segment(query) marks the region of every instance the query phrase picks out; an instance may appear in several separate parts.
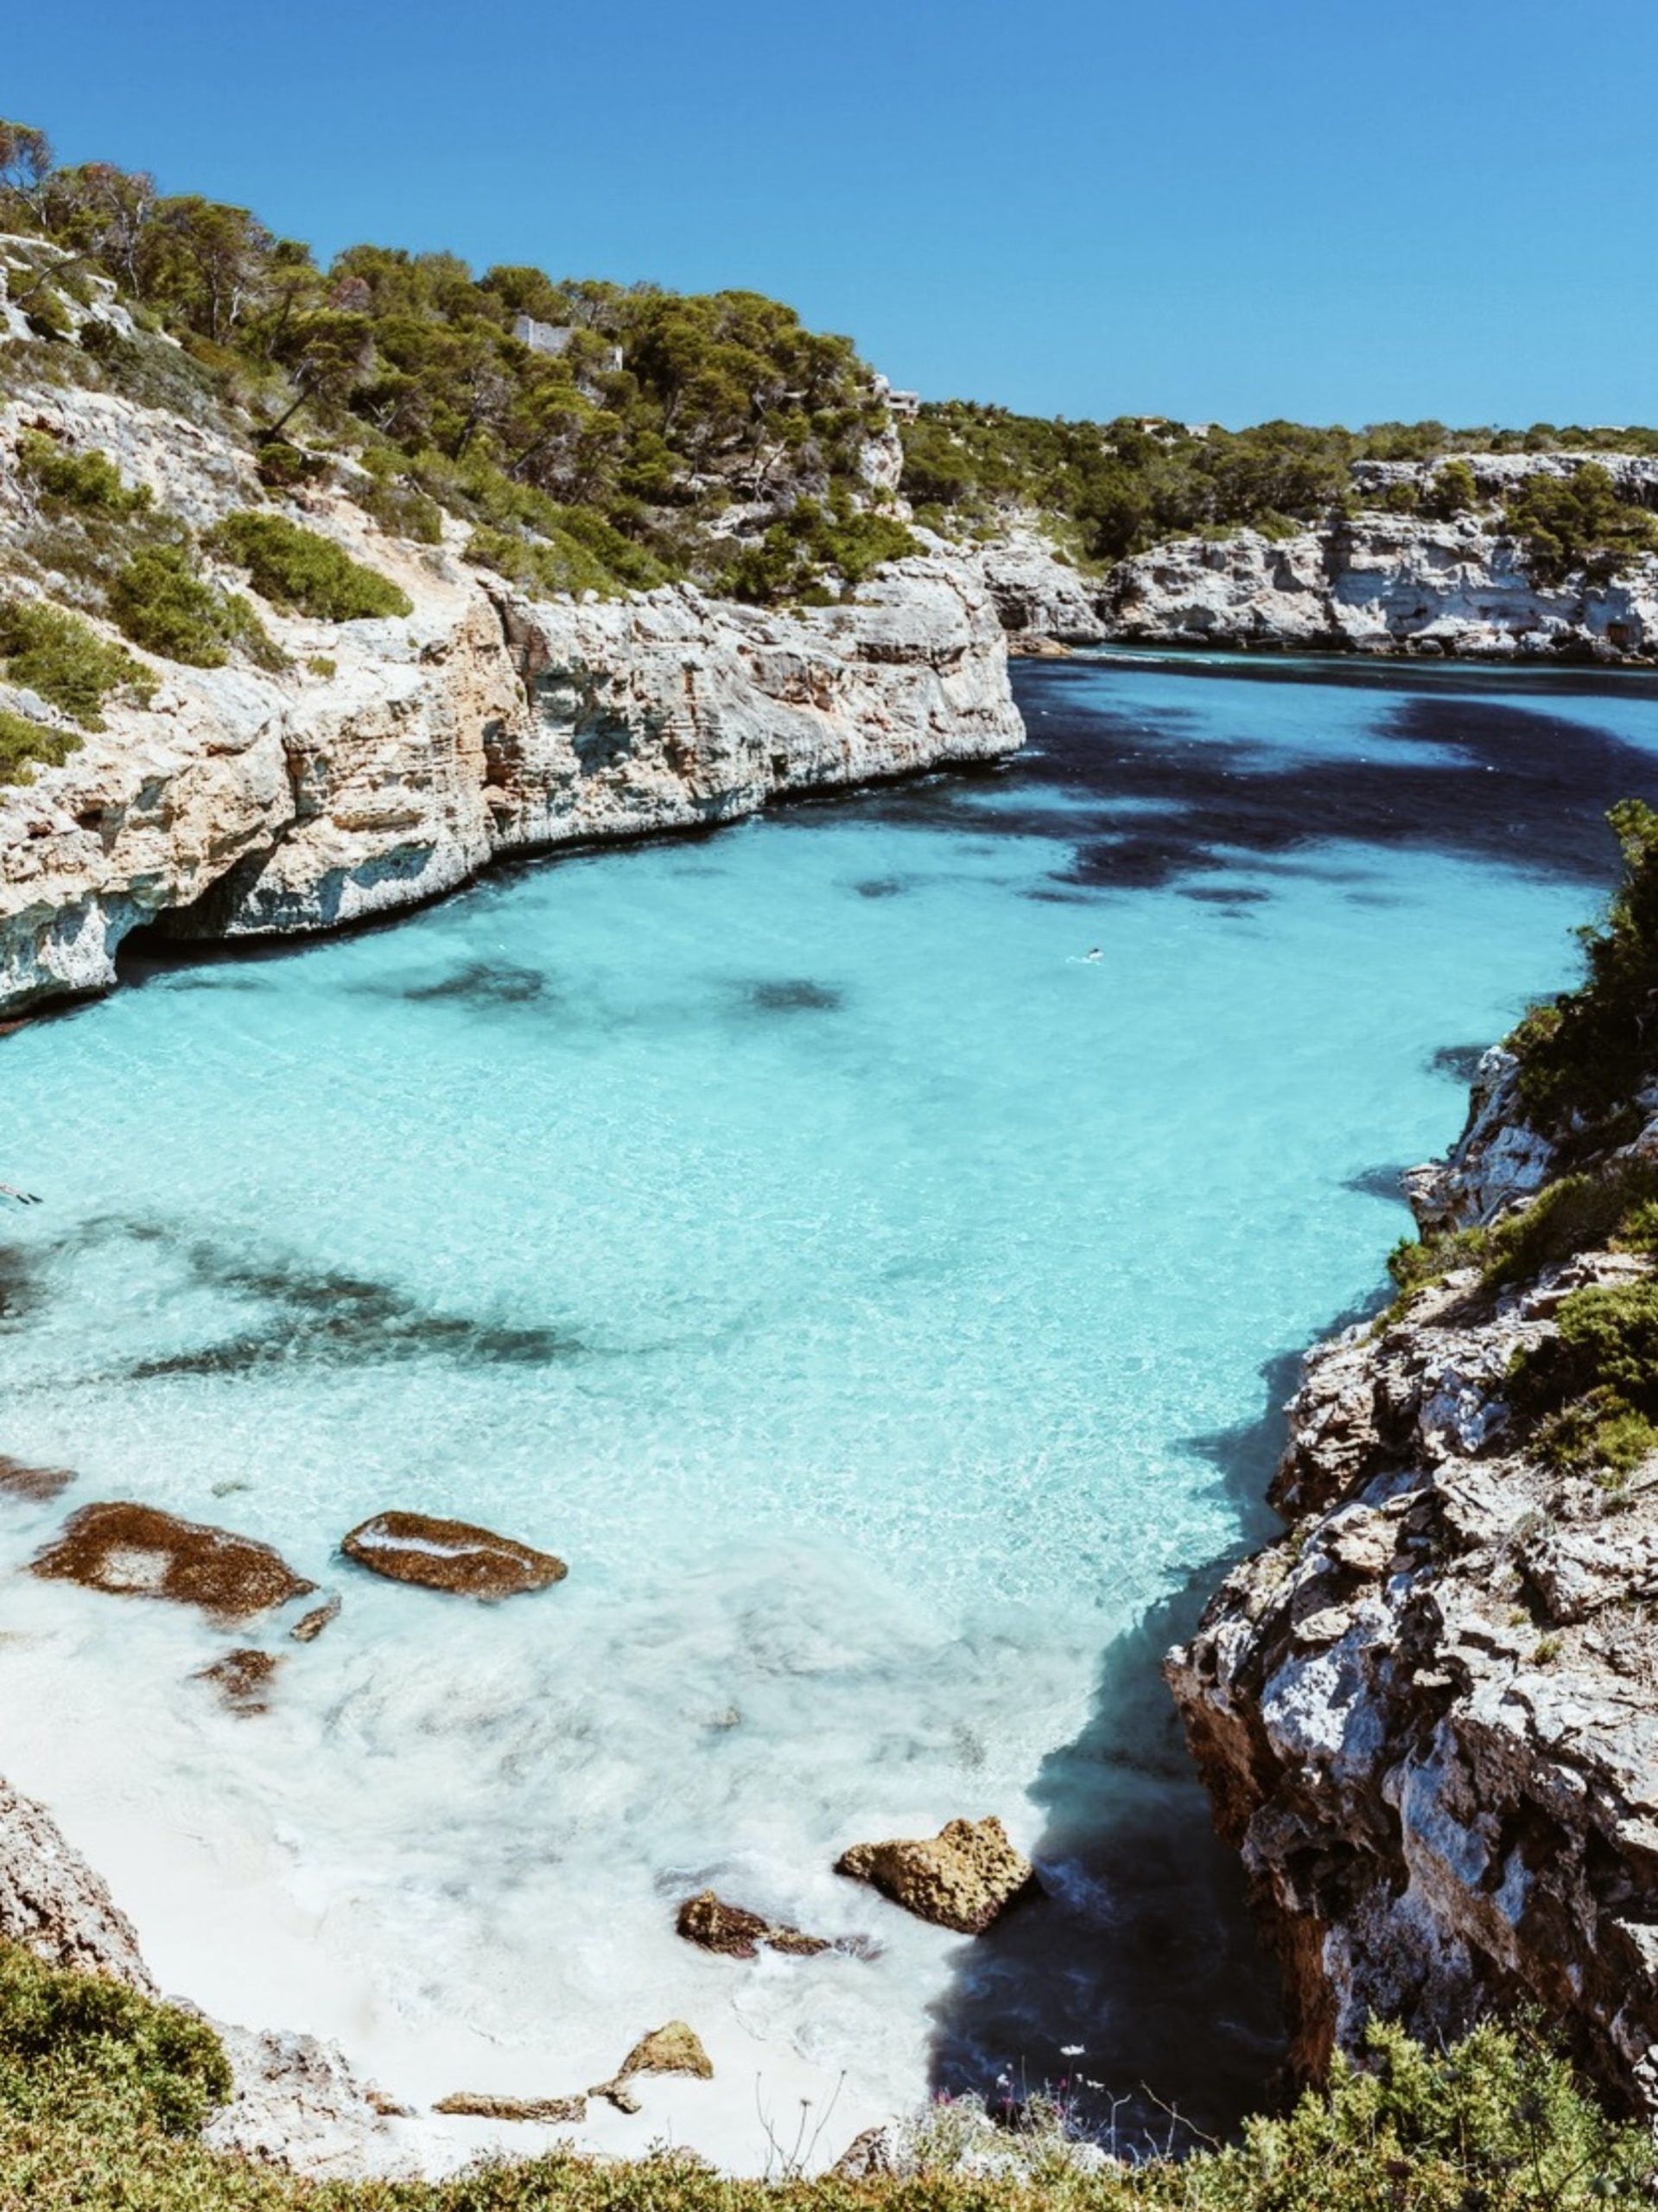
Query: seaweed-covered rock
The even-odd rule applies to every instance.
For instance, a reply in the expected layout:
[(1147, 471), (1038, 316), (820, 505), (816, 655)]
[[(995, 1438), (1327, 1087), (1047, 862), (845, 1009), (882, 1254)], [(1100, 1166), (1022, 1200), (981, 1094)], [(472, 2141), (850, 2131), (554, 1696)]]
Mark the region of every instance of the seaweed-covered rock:
[(234, 1649), (200, 1671), (196, 1678), (213, 1685), (228, 1710), (240, 1716), (256, 1715), (268, 1711), (270, 1687), (281, 1661), (276, 1656), (255, 1647)]
[(73, 1470), (32, 1465), (4, 1455), (0, 1455), (0, 1500), (8, 1497), (27, 1503), (49, 1503), (58, 1497), (77, 1479)]
[(72, 1516), (57, 1539), (31, 1561), (31, 1572), (41, 1578), (67, 1580), (113, 1594), (141, 1596), (197, 1605), (217, 1620), (240, 1622), (309, 1592), (316, 1586), (296, 1574), (273, 1548), (255, 1539), (179, 1518), (160, 1509), (127, 1501), (90, 1503)]
[(850, 1847), (836, 1863), (835, 1872), (868, 1882), (917, 1916), (964, 1934), (979, 1935), (1013, 1903), (1037, 1888), (1032, 1866), (1012, 1845), (999, 1818), (989, 1816), (976, 1821), (953, 1820), (933, 1839), (911, 1840), (899, 1840)]
[(492, 1600), (541, 1589), (562, 1580), (569, 1571), (563, 1560), (473, 1524), (415, 1513), (391, 1511), (377, 1515), (351, 1531), (341, 1541), (342, 1553), (355, 1562), (386, 1578), (438, 1591)]

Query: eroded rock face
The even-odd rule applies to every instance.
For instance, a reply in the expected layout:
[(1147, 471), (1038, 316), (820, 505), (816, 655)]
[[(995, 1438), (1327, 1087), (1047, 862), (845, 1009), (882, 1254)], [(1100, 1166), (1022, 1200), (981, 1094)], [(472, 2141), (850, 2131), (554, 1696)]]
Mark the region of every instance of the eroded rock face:
[[(459, 559), (460, 527), (435, 549), (386, 538), (342, 493), (314, 490), (292, 503), (298, 518), (398, 583), (414, 603), (410, 617), (334, 625), (259, 610), (294, 665), (283, 673), (152, 663), (160, 684), (149, 709), (109, 705), (108, 728), (25, 786), (0, 789), (0, 1017), (54, 998), (108, 989), (123, 939), (148, 923), (187, 940), (323, 931), (419, 903), (461, 885), (499, 855), (733, 821), (781, 794), (1006, 756), (1024, 735), (1007, 685), (1005, 641), (986, 587), (962, 559), (908, 559), (878, 574), (851, 604), (784, 613), (740, 607), (676, 587), (603, 606), (527, 600)], [(26, 422), (47, 421), (76, 449), (97, 445), (200, 527), (260, 499), (249, 451), (211, 429), (109, 395), (45, 386), (0, 409), (0, 447)], [(0, 469), (0, 539), (24, 519), (20, 494)], [(45, 702), (0, 688), (0, 702), (54, 721)]]
[(1225, 541), (1182, 540), (1125, 560), (1108, 577), (1100, 601), (1112, 636), (1128, 640), (1198, 645), (1261, 645), (1298, 650), (1401, 652), (1477, 658), (1547, 658), (1567, 652), (1606, 658), (1648, 658), (1658, 652), (1658, 559), (1644, 556), (1623, 578), (1606, 585), (1540, 585), (1528, 572), (1521, 547), (1471, 517), (1443, 523), (1374, 514), (1278, 540), (1248, 531)]
[(831, 1948), (827, 1939), (816, 1938), (786, 1924), (768, 1922), (762, 1915), (725, 1903), (712, 1891), (704, 1891), (683, 1900), (676, 1919), (677, 1933), (701, 1948), (725, 1955), (745, 1959), (756, 1958), (761, 1946), (792, 1955), (814, 1956)]
[(106, 1975), (153, 1997), (159, 1993), (138, 1948), (136, 1930), (114, 1903), (106, 1885), (63, 1835), (45, 1808), (0, 1781), (0, 1938), (18, 1944), (53, 1966)]
[(209, 2147), (314, 2178), (353, 2178), (366, 2172), (393, 2174), (411, 2168), (413, 2161), (398, 2154), (386, 2124), (387, 2114), (401, 2108), (359, 2078), (337, 2046), (303, 2034), (214, 2025), (232, 2070), (231, 2101), (210, 2116), (201, 2139)]
[[(1166, 1668), (1223, 1833), (1241, 1847), (1258, 1907), (1283, 1959), (1298, 2069), (1316, 2076), (1337, 2047), (1357, 2049), (1369, 2017), (1392, 2017), (1430, 2041), (1457, 2033), (1492, 2006), (1522, 1999), (1537, 2004), (1614, 2096), (1639, 2111), (1658, 2110), (1658, 1468), (1637, 1473), (1621, 1491), (1540, 1463), (1515, 1427), (1503, 1394), (1515, 1354), (1553, 1335), (1560, 1301), (1573, 1288), (1626, 1280), (1648, 1263), (1629, 1253), (1584, 1251), (1500, 1290), (1468, 1268), (1416, 1298), (1394, 1325), (1352, 1330), (1308, 1356), (1274, 1495), (1295, 1528), (1227, 1577), (1189, 1643), (1170, 1653)], [(1422, 1173), (1418, 1202), (1435, 1226), (1465, 1226), (1535, 1188), (1532, 1135), (1494, 1109), (1513, 1067), (1488, 1056), (1468, 1134), (1450, 1162)]]
[(311, 1591), (315, 1586), (296, 1575), (274, 1548), (257, 1540), (206, 1524), (187, 1522), (156, 1508), (127, 1501), (90, 1503), (72, 1516), (58, 1539), (34, 1558), (29, 1570), (41, 1578), (67, 1580), (113, 1594), (142, 1596), (195, 1605), (226, 1624), (244, 1621)]
[(1057, 556), (1051, 545), (1033, 531), (1015, 530), (979, 550), (974, 558), (1013, 652), (1039, 652), (1044, 644), (1084, 645), (1103, 642), (1111, 634), (1103, 608), (1103, 580), (1088, 576)]
[(546, 1588), (565, 1579), (569, 1568), (558, 1558), (472, 1524), (414, 1513), (393, 1511), (377, 1515), (343, 1538), (340, 1548), (346, 1557), (384, 1577), (429, 1589), (492, 1600)]
[(1034, 1869), (1010, 1843), (1000, 1819), (991, 1816), (975, 1821), (961, 1819), (949, 1822), (935, 1839), (854, 1845), (837, 1860), (835, 1872), (870, 1883), (895, 1903), (924, 1919), (966, 1935), (981, 1934), (1009, 1905), (1036, 1890)]

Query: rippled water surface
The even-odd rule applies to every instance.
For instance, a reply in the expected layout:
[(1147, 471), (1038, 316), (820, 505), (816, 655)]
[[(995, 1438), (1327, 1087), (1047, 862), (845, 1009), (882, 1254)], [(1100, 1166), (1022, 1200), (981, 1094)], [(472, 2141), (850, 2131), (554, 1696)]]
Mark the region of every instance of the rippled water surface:
[[(848, 2076), (848, 2109), (997, 2076), (1139, 2083), (1223, 2126), (1255, 2094), (1277, 2052), (1273, 1999), (1156, 1685), (1155, 1658), (1222, 1558), (1255, 1534), (1284, 1357), (1373, 1293), (1404, 1219), (1394, 1174), (1455, 1134), (1465, 1047), (1500, 1034), (1528, 994), (1558, 983), (1614, 861), (1601, 811), (1625, 791), (1658, 797), (1658, 691), (1649, 681), (1120, 658), (1020, 670), (1032, 748), (1007, 771), (785, 812), (697, 842), (643, 846), (510, 873), (395, 928), (270, 957), (158, 968), (112, 1000), (3, 1042), (3, 1170), (47, 1201), (0, 1222), (0, 1451), (79, 1471), (64, 1506), (0, 1505), (0, 1561), (21, 1561), (76, 1499), (131, 1496), (265, 1536), (346, 1603), (322, 1639), (289, 1654), (267, 1715), (235, 1720), (192, 1675), (226, 1639), (163, 1608), (13, 1580), (0, 1597), (0, 1770), (52, 1797), (105, 1859), (131, 1859), (129, 1895), (165, 1974), (226, 2008), (353, 2032), (472, 2036), (471, 2072), (531, 2050), (570, 2088), (670, 2014)], [(995, 1809), (1041, 1863), (1051, 1895), (976, 1948), (915, 1923), (829, 1871), (845, 1843)], [(562, 1554), (571, 1576), (548, 1596), (482, 1611), (372, 1581), (333, 1555), (353, 1522), (389, 1505), (474, 1517)], [(675, 1900), (702, 1884), (823, 1932), (873, 1937), (880, 1955), (739, 1965), (693, 1953), (670, 1932)], [(264, 1988), (246, 1961), (278, 1935), (289, 1944)]]

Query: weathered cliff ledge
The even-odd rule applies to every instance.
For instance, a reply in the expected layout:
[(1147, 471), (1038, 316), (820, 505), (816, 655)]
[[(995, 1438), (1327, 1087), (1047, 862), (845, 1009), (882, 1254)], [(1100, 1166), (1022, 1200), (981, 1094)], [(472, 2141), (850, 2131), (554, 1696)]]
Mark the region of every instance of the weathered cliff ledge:
[[(1004, 757), (1023, 741), (1008, 685), (1004, 638), (988, 592), (966, 564), (933, 556), (893, 563), (844, 604), (778, 613), (712, 600), (687, 586), (603, 603), (530, 599), (460, 560), (455, 527), (433, 549), (385, 536), (338, 492), (306, 498), (302, 520), (401, 586), (414, 606), (409, 617), (330, 624), (259, 609), (292, 666), (275, 674), (242, 664), (203, 670), (144, 656), (159, 684), (148, 708), (108, 704), (105, 728), (23, 787), (0, 788), (0, 1015), (111, 987), (121, 941), (147, 924), (184, 938), (238, 938), (329, 930), (404, 908), (459, 886), (501, 855), (721, 823), (755, 811), (771, 798)], [(174, 414), (73, 388), (34, 393), (0, 413), (0, 450), (24, 422), (47, 423), (69, 449), (101, 450), (162, 505), (202, 528), (262, 498), (248, 450)], [(0, 536), (26, 522), (24, 491), (0, 471)], [(52, 710), (31, 694), (0, 685), (0, 703), (49, 722)]]
[(1357, 2050), (1368, 2018), (1389, 2018), (1433, 2040), (1519, 1999), (1538, 2005), (1616, 2099), (1647, 2114), (1658, 2109), (1658, 1465), (1648, 1427), (1597, 1428), (1615, 1408), (1605, 1370), (1550, 1431), (1521, 1386), (1582, 1357), (1584, 1330), (1623, 1325), (1644, 1311), (1654, 1258), (1642, 1209), (1658, 1184), (1658, 1093), (1636, 1084), (1596, 1135), (1579, 1115), (1549, 1137), (1530, 1124), (1515, 1055), (1499, 1050), (1483, 1062), (1467, 1130), (1450, 1160), (1412, 1178), (1429, 1282), (1375, 1324), (1352, 1329), (1309, 1355), (1273, 1493), (1291, 1531), (1231, 1573), (1166, 1669), (1223, 1834), (1242, 1848), (1257, 1906), (1283, 1960), (1298, 2069), (1316, 2077), (1337, 2046)]

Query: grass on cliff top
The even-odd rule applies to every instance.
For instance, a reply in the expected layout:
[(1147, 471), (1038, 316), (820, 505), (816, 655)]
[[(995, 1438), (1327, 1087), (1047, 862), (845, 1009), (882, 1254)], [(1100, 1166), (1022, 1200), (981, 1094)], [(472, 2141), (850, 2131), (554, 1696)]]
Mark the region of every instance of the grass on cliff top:
[(203, 2022), (111, 1983), (44, 1967), (18, 1948), (0, 1944), (0, 2204), (64, 2212), (70, 2207), (138, 2212), (1568, 2212), (1651, 2203), (1655, 2153), (1644, 2129), (1611, 2121), (1531, 2030), (1483, 2027), (1451, 2050), (1428, 2052), (1392, 2029), (1374, 2034), (1370, 2071), (1337, 2064), (1328, 2095), (1305, 2094), (1287, 2116), (1251, 2121), (1240, 2145), (1185, 2161), (1079, 2172), (1051, 2142), (1026, 2161), (1018, 2177), (975, 2176), (961, 2164), (962, 2130), (924, 2124), (916, 2138), (916, 2171), (901, 2177), (775, 2182), (724, 2180), (684, 2153), (660, 2152), (629, 2164), (587, 2162), (565, 2152), (438, 2183), (308, 2183), (206, 2151), (197, 2139), (203, 2119), (228, 2086), (223, 2052)]

